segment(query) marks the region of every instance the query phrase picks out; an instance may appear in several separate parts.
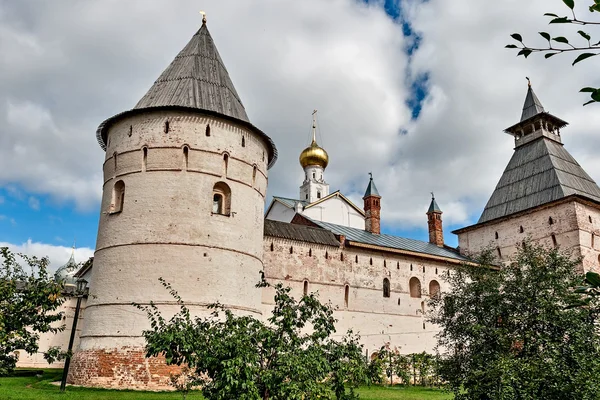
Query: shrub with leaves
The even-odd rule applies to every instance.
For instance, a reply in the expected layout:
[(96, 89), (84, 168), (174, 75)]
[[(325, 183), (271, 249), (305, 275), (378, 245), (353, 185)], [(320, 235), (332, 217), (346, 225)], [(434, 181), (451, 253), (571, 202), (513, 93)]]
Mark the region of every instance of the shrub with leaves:
[(593, 307), (568, 307), (581, 298), (573, 289), (581, 285), (583, 277), (576, 272), (580, 260), (571, 260), (569, 256), (556, 249), (547, 249), (525, 241), (512, 261), (498, 269), (494, 267), (494, 262), (489, 253), (481, 255), (479, 267), (464, 266), (451, 273), (448, 279), (451, 289), (430, 302), (434, 311), (430, 321), (442, 327), (438, 337), (440, 346), (445, 352), (441, 368), (443, 376), (458, 400), (471, 399), (533, 400), (538, 399), (597, 399), (600, 395), (600, 385), (596, 378), (600, 372), (600, 344)]
[[(38, 352), (39, 334), (47, 332), (56, 333), (63, 330), (64, 326), (56, 327), (56, 323), (62, 319), (62, 313), (55, 312), (65, 299), (61, 296), (62, 284), (55, 281), (48, 271), (49, 259), (45, 258), (30, 257), (22, 254), (14, 254), (6, 247), (0, 247), (0, 254), (1, 263), (0, 268), (0, 376), (10, 374), (14, 369), (18, 360), (15, 351), (22, 350), (29, 354)], [(50, 364), (64, 355), (58, 348), (50, 348), (43, 356)], [(25, 263), (26, 267), (21, 266), (17, 258)]]
[[(596, 56), (600, 55), (600, 36), (593, 37), (593, 32), (578, 29), (576, 39), (571, 38), (571, 40), (564, 36), (554, 36), (547, 32), (539, 32), (539, 35), (547, 42), (547, 46), (530, 46), (524, 43), (524, 40), (521, 34), (517, 33), (510, 35), (518, 44), (512, 44), (506, 45), (506, 48), (519, 49), (518, 56), (523, 56), (526, 58), (533, 53), (545, 53), (545, 58), (547, 59), (556, 55), (566, 53), (575, 53), (576, 55), (573, 60), (572, 65)], [(569, 24), (577, 26), (586, 26), (590, 28), (600, 25), (600, 20), (593, 20), (578, 17), (575, 10), (576, 6), (575, 0), (562, 0), (565, 6), (570, 10), (569, 15), (560, 15), (553, 13), (546, 13), (545, 16), (550, 18), (549, 24)], [(587, 87), (580, 89), (580, 92), (589, 93), (591, 98), (585, 105), (596, 102), (600, 102), (600, 88)], [(588, 0), (586, 9), (591, 13), (600, 12), (600, 0)]]
[[(330, 337), (335, 333), (333, 311), (330, 305), (322, 304), (314, 293), (303, 296), (299, 301), (290, 296), (290, 288), (275, 284), (275, 304), (271, 315), (266, 323), (251, 316), (238, 316), (218, 304), (211, 305), (212, 315), (204, 318), (192, 317), (182, 298), (162, 277), (161, 282), (170, 292), (180, 306), (180, 311), (167, 321), (156, 306), (136, 306), (146, 312), (152, 328), (143, 332), (148, 357), (164, 355), (168, 364), (186, 365), (196, 373), (206, 377), (202, 385), (202, 393), (208, 399), (234, 399), (247, 400), (262, 399), (287, 400), (329, 399), (333, 395), (338, 399), (350, 400), (358, 398), (353, 388), (366, 381), (366, 364), (362, 355), (362, 348), (355, 335), (348, 333), (338, 342)], [(269, 285), (263, 280), (258, 286), (263, 287)]]

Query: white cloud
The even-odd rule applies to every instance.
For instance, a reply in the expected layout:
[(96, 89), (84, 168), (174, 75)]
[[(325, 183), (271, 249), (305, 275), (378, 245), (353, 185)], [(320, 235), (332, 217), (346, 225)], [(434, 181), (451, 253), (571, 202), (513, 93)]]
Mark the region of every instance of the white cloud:
[[(548, 110), (572, 123), (563, 136), (567, 147), (593, 177), (600, 177), (600, 162), (594, 153), (600, 142), (595, 132), (600, 128), (597, 106), (580, 107), (586, 98), (576, 92), (581, 86), (600, 86), (594, 60), (572, 67), (568, 58), (557, 56), (549, 60), (532, 55), (527, 61), (502, 47), (510, 41), (509, 34), (518, 31), (533, 39), (539, 30), (565, 30), (565, 26), (547, 27), (543, 12), (566, 12), (561, 2), (504, 0), (491, 4), (469, 0), (405, 0), (401, 3), (415, 31), (423, 38), (411, 62), (404, 51), (406, 43), (400, 25), (387, 17), (380, 6), (369, 6), (355, 0), (262, 0), (232, 1), (214, 0), (203, 3), (210, 31), (253, 123), (270, 135), (278, 146), (280, 157), (269, 177), (269, 193), (295, 197), (303, 174), (296, 158), (308, 141), (311, 110), (318, 109), (322, 143), (332, 158), (326, 177), (334, 190), (341, 189), (359, 203), (371, 170), (383, 197), (383, 221), (406, 227), (425, 227), (430, 190), (435, 192), (446, 223), (462, 224), (478, 216), (512, 154), (512, 139), (501, 131), (518, 120), (526, 91), (525, 75), (532, 78), (535, 90)], [(95, 128), (104, 119), (132, 107), (200, 26), (197, 1), (180, 0), (175, 8), (170, 1), (39, 2), (24, 0), (0, 5), (0, 41), (6, 44), (0, 63), (0, 124), (7, 129), (0, 136), (0, 185), (15, 182), (31, 192), (49, 194), (60, 201), (75, 199), (79, 208), (97, 205), (101, 188), (101, 166), (104, 155), (95, 142)], [(405, 101), (410, 97), (412, 78), (429, 73), (428, 92), (420, 118), (414, 122)]]
[[(67, 263), (72, 253), (72, 247), (58, 246), (37, 242), (33, 242), (30, 238), (27, 242), (19, 244), (0, 242), (0, 247), (7, 247), (15, 253), (20, 253), (31, 256), (44, 257), (48, 257), (50, 261), (50, 269), (52, 272), (56, 271), (59, 267)], [(77, 248), (75, 251), (75, 261), (79, 263), (87, 261), (94, 253), (93, 249), (87, 248)]]
[(29, 207), (34, 210), (37, 211), (39, 211), (41, 206), (40, 203), (39, 199), (36, 198), (32, 196), (30, 196), (28, 202)]

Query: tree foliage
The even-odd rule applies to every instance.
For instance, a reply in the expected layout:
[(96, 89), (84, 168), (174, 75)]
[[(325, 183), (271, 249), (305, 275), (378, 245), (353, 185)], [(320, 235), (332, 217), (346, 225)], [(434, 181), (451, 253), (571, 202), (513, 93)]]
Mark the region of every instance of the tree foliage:
[[(14, 254), (6, 247), (0, 247), (0, 255), (2, 262), (0, 266), (0, 375), (10, 374), (14, 369), (18, 360), (15, 351), (22, 350), (30, 354), (38, 352), (39, 334), (47, 332), (55, 333), (63, 330), (64, 326), (56, 326), (56, 322), (61, 320), (63, 314), (55, 312), (65, 299), (61, 296), (62, 284), (54, 281), (53, 276), (48, 273), (49, 258), (30, 257), (22, 254)], [(62, 356), (60, 350), (56, 348), (50, 348), (44, 355), (49, 363)], [(26, 269), (18, 263), (17, 257), (25, 262)]]
[(441, 327), (439, 338), (440, 348), (445, 352), (441, 372), (457, 399), (500, 399), (504, 400), (563, 399), (597, 399), (600, 394), (600, 386), (597, 377), (600, 372), (600, 343), (596, 326), (596, 315), (592, 307), (568, 307), (581, 298), (573, 289), (582, 283), (582, 277), (575, 271), (580, 260), (571, 260), (568, 255), (525, 242), (510, 263), (499, 269), (494, 269), (490, 254), (483, 254), (480, 267), (463, 266), (448, 276), (451, 290), (432, 300), (433, 314), (431, 321)]
[[(533, 53), (545, 53), (546, 59), (562, 53), (576, 53), (572, 66), (580, 62), (596, 56), (600, 54), (600, 38), (592, 36), (589, 31), (585, 31), (580, 28), (577, 32), (576, 39), (571, 38), (571, 40), (564, 36), (554, 36), (547, 32), (539, 32), (539, 35), (547, 42), (547, 46), (543, 46), (539, 47), (526, 45), (521, 34), (517, 33), (510, 35), (518, 44), (510, 44), (505, 47), (519, 50), (518, 55), (526, 58)], [(600, 21), (595, 21), (578, 18), (575, 11), (575, 0), (562, 0), (563, 2), (570, 11), (570, 15), (562, 16), (552, 13), (545, 13), (544, 15), (550, 18), (549, 24), (567, 24), (592, 27), (600, 25)], [(579, 92), (589, 93), (591, 98), (585, 105), (596, 102), (600, 102), (600, 88), (584, 87)], [(600, 12), (600, 0), (591, 0), (592, 2), (588, 8), (591, 13)]]
[[(192, 317), (180, 295), (161, 277), (161, 282), (170, 292), (180, 306), (180, 311), (167, 321), (156, 306), (136, 306), (146, 312), (151, 324), (151, 329), (144, 331), (147, 357), (164, 355), (168, 364), (185, 365), (204, 378), (202, 382), (202, 393), (208, 399), (238, 399), (242, 400), (267, 399), (279, 400), (310, 399), (327, 399), (333, 394), (338, 399), (349, 400), (359, 398), (353, 390), (360, 383), (364, 383), (367, 376), (366, 365), (357, 336), (349, 332), (338, 341), (330, 337), (335, 333), (333, 311), (330, 305), (321, 303), (314, 292), (297, 300), (290, 295), (290, 288), (275, 284), (275, 304), (271, 315), (266, 323), (253, 317), (236, 315), (219, 304), (208, 306), (212, 311), (211, 317)], [(269, 286), (264, 280), (259, 286)]]
[(384, 374), (388, 383), (407, 385), (411, 384), (425, 386), (441, 385), (438, 368), (439, 364), (439, 356), (424, 352), (409, 354), (401, 354), (398, 348), (391, 349), (387, 346), (383, 346), (372, 359), (370, 365), (371, 381), (378, 383), (384, 383)]

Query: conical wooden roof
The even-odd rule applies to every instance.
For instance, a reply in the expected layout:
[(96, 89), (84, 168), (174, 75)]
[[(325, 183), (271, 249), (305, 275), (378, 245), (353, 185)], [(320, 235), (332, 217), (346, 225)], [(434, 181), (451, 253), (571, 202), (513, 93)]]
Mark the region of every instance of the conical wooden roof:
[(509, 215), (555, 201), (573, 195), (578, 195), (600, 203), (600, 189), (593, 179), (588, 175), (561, 143), (545, 137), (541, 137), (531, 142), (516, 148), (514, 153), (481, 216), (478, 223), (482, 223)]
[(124, 117), (156, 110), (175, 110), (196, 111), (221, 117), (244, 126), (253, 131), (266, 142), (269, 151), (268, 158), (268, 169), (273, 166), (277, 158), (277, 150), (273, 141), (262, 131), (250, 123), (244, 107), (238, 95), (204, 21), (202, 26), (183, 49), (162, 73), (150, 89), (140, 100), (133, 109), (118, 114), (102, 122), (96, 132), (97, 139), (102, 149), (106, 151), (106, 146), (108, 130), (112, 124)]
[(133, 109), (139, 109), (168, 106), (178, 106), (195, 108), (214, 112), (249, 122), (248, 116), (205, 23), (201, 27), (189, 42), (162, 73), (149, 90), (141, 99)]

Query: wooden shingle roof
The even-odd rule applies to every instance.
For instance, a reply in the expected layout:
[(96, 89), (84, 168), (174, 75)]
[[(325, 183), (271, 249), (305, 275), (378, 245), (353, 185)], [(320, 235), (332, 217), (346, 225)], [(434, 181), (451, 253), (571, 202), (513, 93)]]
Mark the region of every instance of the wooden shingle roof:
[(562, 144), (544, 137), (540, 138), (524, 145), (517, 147), (500, 180), (486, 206), (477, 224), (497, 219), (573, 195), (578, 195), (595, 201), (600, 202), (600, 189), (595, 182), (583, 169), (565, 148)]

